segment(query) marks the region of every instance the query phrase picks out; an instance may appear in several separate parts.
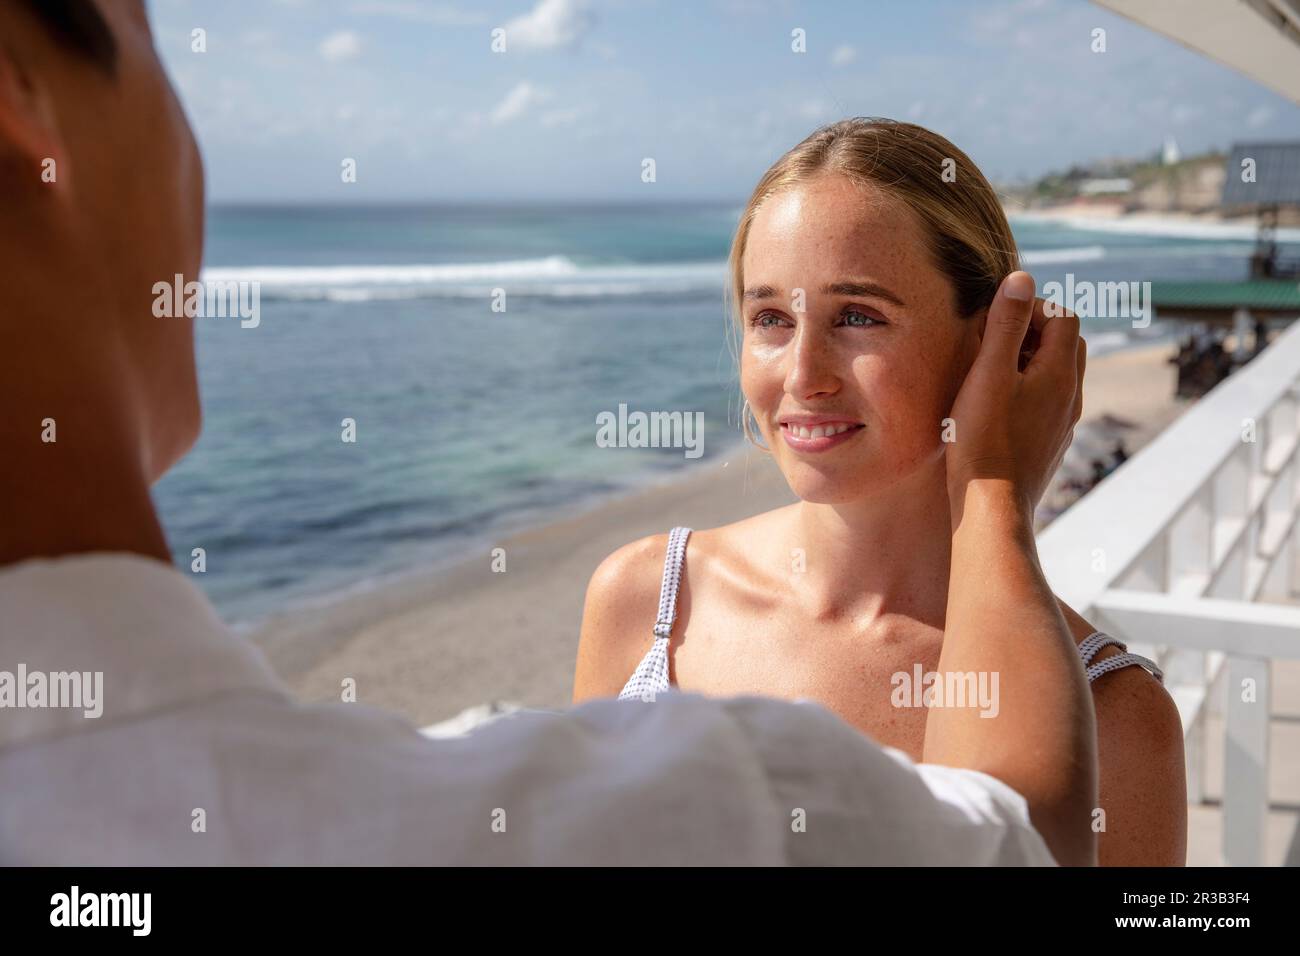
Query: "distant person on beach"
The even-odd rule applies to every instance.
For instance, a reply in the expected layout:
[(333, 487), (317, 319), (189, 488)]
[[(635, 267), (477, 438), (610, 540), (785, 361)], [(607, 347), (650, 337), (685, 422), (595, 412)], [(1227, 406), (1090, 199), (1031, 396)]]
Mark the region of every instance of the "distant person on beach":
[(1090, 464), (1091, 469), (1090, 482), (1089, 488), (1096, 487), (1113, 469), (1107, 462), (1101, 459), (1093, 459)]
[(1269, 333), (1267, 322), (1262, 318), (1256, 317), (1253, 324), (1253, 335), (1251, 357), (1256, 357), (1266, 349), (1269, 343), (1268, 337)]
[(1224, 348), (1222, 334), (1201, 329), (1191, 334), (1182, 344), (1177, 355), (1167, 360), (1178, 367), (1176, 393), (1178, 397), (1197, 398), (1207, 393), (1232, 373), (1235, 363), (1233, 356)]
[[(1000, 287), (1033, 300), (1033, 280), (1018, 270), (1017, 246), (996, 193), (970, 159), (950, 141), (916, 124), (855, 117), (818, 129), (779, 159), (759, 180), (740, 219), (730, 254), (730, 281), (746, 435), (758, 433), (800, 501), (723, 527), (692, 532), (686, 527), (635, 541), (614, 552), (597, 568), (589, 584), (575, 676), (574, 701), (615, 696), (634, 698), (675, 689), (718, 696), (744, 693), (820, 701), (866, 735), (921, 760), (958, 705), (937, 695), (927, 707), (911, 692), (926, 674), (944, 674), (953, 636), (967, 626), (956, 606), (984, 577), (964, 578), (952, 561), (961, 530), (950, 508), (954, 462), (968, 461), (974, 433), (964, 405), (991, 386), (975, 358), (997, 319)], [(1181, 865), (1185, 858), (1186, 800), (1181, 721), (1156, 669), (1048, 593), (1035, 610), (1067, 625), (1077, 645), (1070, 682), (1087, 672), (1096, 711), (1101, 797), (1107, 820), (1098, 845), (1102, 864)], [(1055, 464), (1022, 504), (1031, 515)], [(1080, 341), (1077, 370), (1082, 380), (1085, 358)], [(1019, 547), (1034, 556), (1032, 534)]]
[[(1025, 518), (1078, 417), (1078, 321), (1033, 315), (1027, 276), (1011, 276), (971, 354), (970, 387), (953, 394), (959, 435), (943, 484), (960, 521), (932, 574), (957, 581), (947, 596), (952, 634), (938, 663), (950, 672), (1002, 675), (997, 720), (963, 708), (930, 718), (921, 765), (864, 737), (819, 704), (670, 694), (651, 705), (598, 701), (565, 713), (514, 714), (460, 739), (428, 740), (401, 718), (358, 703), (298, 704), (256, 648), (224, 626), (194, 583), (175, 568), (149, 489), (191, 446), (201, 430), (191, 318), (153, 314), (154, 284), (199, 275), (203, 238), (203, 167), (191, 131), (155, 54), (144, 4), (135, 0), (26, 0), (0, 5), (0, 143), (4, 196), (0, 249), (7, 265), (0, 374), (0, 610), (0, 862), (7, 864), (1044, 864), (1096, 862), (1097, 759), (1092, 707), (1066, 625), (1039, 571)], [(1041, 346), (1024, 376), (1016, 372), (1017, 350), (1031, 324), (1043, 330)], [(838, 558), (808, 539), (811, 569)], [(846, 345), (861, 333), (854, 323), (833, 332)], [(878, 575), (866, 554), (858, 563), (868, 584)], [(751, 654), (752, 663), (782, 666), (776, 655)], [(829, 338), (809, 340), (810, 349), (843, 348)]]
[(1197, 360), (1196, 338), (1190, 334), (1180, 345), (1178, 353), (1168, 359), (1168, 363), (1176, 365), (1177, 371), (1176, 397), (1193, 397), (1195, 393), (1194, 372)]

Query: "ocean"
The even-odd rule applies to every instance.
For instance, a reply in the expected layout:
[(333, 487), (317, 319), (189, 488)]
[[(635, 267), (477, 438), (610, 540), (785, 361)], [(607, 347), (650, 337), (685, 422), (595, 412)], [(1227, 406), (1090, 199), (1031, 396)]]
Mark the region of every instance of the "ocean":
[[(219, 206), (209, 210), (205, 280), (258, 280), (261, 312), (256, 328), (218, 316), (195, 320), (205, 429), (195, 448), (154, 490), (178, 567), (189, 568), (195, 548), (204, 549), (206, 572), (194, 576), (227, 619), (244, 626), (285, 605), (326, 600), (401, 572), (460, 559), (501, 536), (725, 455), (740, 442), (738, 388), (724, 311), (725, 260), (740, 203), (674, 205), (350, 206)], [(1048, 282), (1243, 277), (1252, 244), (1247, 230), (1171, 229), (1165, 234), (1017, 219), (1013, 224), (1025, 263), (1042, 287)], [(689, 458), (681, 447), (599, 447), (596, 416), (626, 409), (703, 415), (701, 454)], [(1159, 322), (1137, 331), (1126, 318), (1085, 321), (1090, 356), (1175, 334)], [(506, 288), (505, 311), (493, 311), (494, 288)], [(356, 441), (344, 441), (347, 419)]]

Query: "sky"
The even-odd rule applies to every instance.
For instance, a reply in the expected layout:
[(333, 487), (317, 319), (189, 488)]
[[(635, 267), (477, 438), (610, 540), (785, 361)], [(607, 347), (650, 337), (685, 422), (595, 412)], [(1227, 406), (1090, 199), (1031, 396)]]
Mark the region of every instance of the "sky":
[[(851, 115), (887, 116), (920, 123), (951, 139), (997, 183), (1015, 182), (1105, 157), (1150, 155), (1172, 136), (1184, 156), (1245, 141), (1300, 139), (1300, 108), (1246, 78), (1084, 0), (822, 0), (221, 0), (150, 0), (156, 43), (190, 115), (207, 162), (209, 199), (216, 202), (744, 200), (765, 168), (818, 126)], [(356, 160), (356, 182), (342, 182), (343, 160)], [(655, 162), (655, 182), (642, 181), (644, 159)], [(1097, 28), (1105, 30), (1106, 52), (1092, 51)], [(504, 31), (505, 51), (493, 51), (494, 30)], [(793, 51), (795, 30), (803, 31), (805, 52)], [(202, 29), (206, 50), (194, 50), (194, 30)]]

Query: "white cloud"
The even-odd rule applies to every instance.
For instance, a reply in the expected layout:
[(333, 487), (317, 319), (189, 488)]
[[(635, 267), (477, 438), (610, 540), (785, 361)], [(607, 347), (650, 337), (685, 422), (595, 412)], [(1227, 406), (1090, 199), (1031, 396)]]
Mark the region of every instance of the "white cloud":
[(337, 62), (355, 58), (359, 55), (361, 44), (358, 35), (350, 31), (339, 31), (325, 38), (321, 43), (318, 49), (320, 56), (329, 62)]
[(492, 111), (489, 118), (492, 123), (497, 125), (515, 120), (537, 105), (550, 98), (550, 93), (533, 86), (526, 81), (522, 81), (509, 91), (504, 98)]
[(846, 65), (854, 60), (857, 54), (855, 48), (846, 44), (836, 47), (831, 56), (831, 65), (837, 67)]
[(507, 50), (564, 48), (576, 45), (595, 24), (595, 17), (587, 8), (586, 0), (541, 0), (530, 13), (508, 21), (504, 27)]

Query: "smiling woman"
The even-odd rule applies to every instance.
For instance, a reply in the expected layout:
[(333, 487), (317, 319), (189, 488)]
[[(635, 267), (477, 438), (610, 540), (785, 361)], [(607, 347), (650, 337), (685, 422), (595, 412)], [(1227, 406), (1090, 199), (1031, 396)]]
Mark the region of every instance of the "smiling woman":
[[(603, 696), (642, 698), (675, 688), (717, 696), (752, 694), (818, 701), (876, 740), (922, 759), (930, 708), (900, 706), (896, 676), (937, 672), (948, 621), (954, 530), (949, 491), (958, 396), (979, 354), (994, 297), (1020, 264), (1015, 241), (994, 189), (963, 151), (928, 129), (890, 120), (854, 118), (818, 130), (779, 159), (760, 179), (740, 219), (731, 249), (729, 293), (747, 436), (769, 450), (799, 502), (711, 530), (679, 529), (628, 544), (605, 559), (589, 584), (575, 680), (574, 700)], [(1057, 601), (1093, 686), (1104, 828), (1098, 847), (1102, 864), (1181, 864), (1186, 812), (1181, 723), (1155, 668)], [(1008, 297), (1032, 299), (1032, 283), (1022, 273)], [(1033, 350), (1041, 323), (1032, 323), (1021, 353)], [(988, 682), (1012, 695), (1011, 674)]]
[[(939, 431), (980, 343), (979, 310), (986, 308), (1002, 278), (1018, 267), (1014, 241), (991, 188), (963, 154), (952, 182), (941, 174), (957, 150), (939, 148), (933, 135), (905, 124), (846, 122), (814, 134), (760, 180), (736, 234), (731, 257), (732, 284), (743, 304), (740, 315), (741, 385), (749, 412), (797, 495), (810, 503), (845, 503), (870, 495), (876, 500), (942, 471), (944, 447)], [(843, 454), (807, 458), (806, 454), (838, 446), (792, 444), (789, 424), (805, 427), (822, 420), (860, 424), (842, 439)]]

